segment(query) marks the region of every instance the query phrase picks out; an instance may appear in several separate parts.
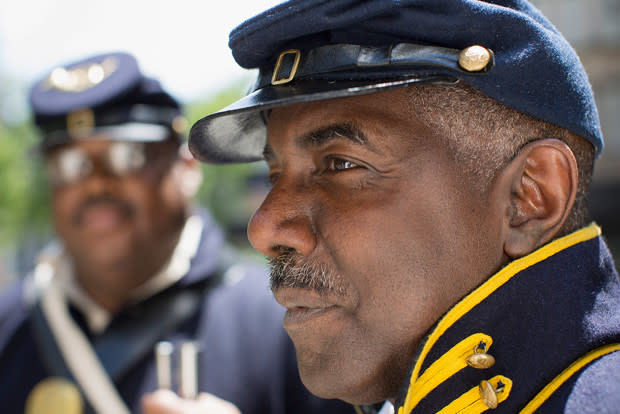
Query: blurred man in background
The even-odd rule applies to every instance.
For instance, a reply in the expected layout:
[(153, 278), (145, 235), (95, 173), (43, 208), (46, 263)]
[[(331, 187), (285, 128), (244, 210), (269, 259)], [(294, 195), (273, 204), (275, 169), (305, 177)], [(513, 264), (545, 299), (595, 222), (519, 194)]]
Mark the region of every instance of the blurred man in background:
[(268, 293), (265, 270), (241, 259), (226, 243), (225, 236), (207, 212), (194, 206), (193, 198), (201, 183), (201, 171), (184, 144), (183, 133), (185, 125), (178, 102), (154, 80), (142, 74), (134, 57), (123, 52), (95, 56), (55, 69), (32, 88), (30, 96), (35, 122), (42, 132), (40, 151), (48, 173), (52, 196), (52, 214), (58, 240), (43, 253), (34, 273), (3, 294), (0, 303), (0, 405), (4, 413), (66, 412), (139, 413), (144, 395), (144, 412), (159, 412), (160, 407), (182, 411), (201, 408), (205, 412), (237, 412), (235, 406), (245, 413), (288, 413), (341, 412), (346, 405), (336, 401), (323, 401), (309, 394), (299, 380), (293, 349), (281, 325), (282, 311)]

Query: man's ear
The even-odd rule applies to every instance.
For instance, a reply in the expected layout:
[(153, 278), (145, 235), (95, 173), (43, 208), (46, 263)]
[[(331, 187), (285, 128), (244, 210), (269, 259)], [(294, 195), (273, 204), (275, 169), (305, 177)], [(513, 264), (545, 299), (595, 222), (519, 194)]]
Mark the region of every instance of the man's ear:
[(203, 176), (200, 163), (193, 157), (185, 143), (179, 148), (179, 159), (177, 162), (175, 174), (177, 174), (177, 181), (182, 195), (189, 201), (191, 201), (197, 193), (202, 182)]
[(504, 194), (509, 207), (506, 209), (504, 251), (506, 255), (513, 259), (526, 255), (553, 239), (561, 229), (573, 206), (578, 186), (578, 167), (574, 154), (566, 144), (556, 139), (542, 139), (527, 144), (502, 172), (503, 182), (507, 184)]

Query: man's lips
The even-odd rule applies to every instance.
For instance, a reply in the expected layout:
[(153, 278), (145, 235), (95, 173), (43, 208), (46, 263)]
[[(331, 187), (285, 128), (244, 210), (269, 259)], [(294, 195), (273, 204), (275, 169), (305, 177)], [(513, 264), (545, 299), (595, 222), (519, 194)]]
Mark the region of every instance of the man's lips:
[(299, 307), (288, 309), (287, 310), (284, 317), (283, 322), (284, 327), (289, 331), (296, 329), (309, 323), (314, 322), (338, 309), (336, 306), (332, 306), (324, 308), (311, 308)]
[(112, 204), (104, 204), (102, 203), (86, 207), (81, 214), (80, 221), (85, 230), (91, 232), (98, 233), (110, 231), (122, 225), (126, 217), (123, 210), (117, 206)]
[(282, 286), (274, 290), (275, 299), (283, 306), (288, 309), (299, 308), (299, 307), (306, 308), (325, 308), (333, 305), (326, 296), (322, 295), (315, 291), (307, 288), (294, 288)]
[(274, 297), (279, 303), (287, 309), (283, 323), (286, 329), (289, 330), (297, 328), (308, 323), (316, 321), (332, 312), (341, 308), (315, 291), (308, 289), (304, 289), (284, 287), (280, 287), (274, 291)]

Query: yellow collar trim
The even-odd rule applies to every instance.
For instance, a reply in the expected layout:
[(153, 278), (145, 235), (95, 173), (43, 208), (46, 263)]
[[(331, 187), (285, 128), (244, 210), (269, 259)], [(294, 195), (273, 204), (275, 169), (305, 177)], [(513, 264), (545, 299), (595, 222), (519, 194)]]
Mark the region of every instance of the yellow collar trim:
[(468, 312), (517, 274), (525, 269), (534, 265), (567, 248), (582, 242), (592, 239), (601, 235), (601, 228), (593, 223), (585, 228), (553, 241), (526, 256), (515, 260), (492, 276), (485, 282), (459, 302), (443, 316), (434, 330), (430, 333), (416, 362), (410, 380), (410, 386), (403, 407), (405, 413), (410, 413), (420, 400), (413, 396), (419, 393), (416, 382), (419, 378), (421, 367), (428, 353), (445, 331)]
[(480, 343), (484, 343), (487, 350), (491, 347), (493, 341), (491, 337), (482, 333), (477, 333), (468, 337), (457, 344), (426, 369), (422, 375), (416, 380), (415, 384), (416, 392), (410, 396), (409, 402), (412, 408), (416, 406), (420, 401), (434, 389), (449, 378), (467, 366), (467, 359), (473, 354)]
[[(489, 407), (483, 401), (479, 387), (478, 386), (471, 389), (467, 392), (436, 413), (439, 414), (478, 414), (489, 410)], [(503, 385), (503, 387), (501, 391), (496, 392), (497, 398), (497, 403), (499, 404), (506, 400), (510, 393), (513, 383), (509, 378), (499, 375), (487, 380), (496, 390), (499, 386), (500, 380)]]

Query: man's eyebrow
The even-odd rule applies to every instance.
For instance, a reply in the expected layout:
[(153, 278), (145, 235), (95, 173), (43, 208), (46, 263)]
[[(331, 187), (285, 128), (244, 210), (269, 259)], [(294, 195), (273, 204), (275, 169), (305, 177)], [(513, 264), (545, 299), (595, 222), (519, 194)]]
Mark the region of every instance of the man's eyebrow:
[(358, 145), (368, 145), (368, 139), (361, 129), (350, 123), (344, 123), (340, 124), (333, 124), (307, 133), (299, 137), (297, 140), (300, 145), (304, 147), (311, 146), (317, 146), (322, 145), (332, 140), (339, 139), (347, 139)]
[[(335, 124), (315, 130), (309, 132), (297, 138), (298, 144), (303, 147), (317, 146), (322, 145), (332, 140), (339, 139), (347, 139), (358, 145), (369, 145), (369, 142), (366, 136), (360, 128), (348, 123), (341, 124)], [(274, 153), (272, 148), (268, 142), (263, 149), (263, 159), (268, 162), (274, 158)]]

